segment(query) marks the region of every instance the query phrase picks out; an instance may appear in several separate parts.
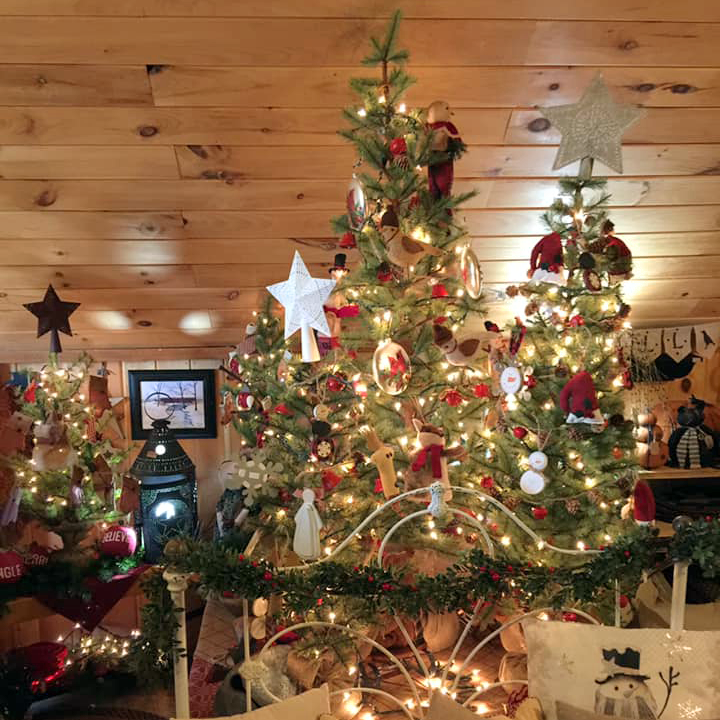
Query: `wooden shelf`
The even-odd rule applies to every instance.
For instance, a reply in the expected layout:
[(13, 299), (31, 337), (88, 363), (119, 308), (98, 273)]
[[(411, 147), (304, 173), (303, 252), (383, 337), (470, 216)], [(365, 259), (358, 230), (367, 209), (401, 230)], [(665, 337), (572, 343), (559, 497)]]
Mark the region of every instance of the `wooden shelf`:
[(642, 479), (650, 482), (664, 480), (696, 480), (716, 478), (720, 478), (720, 469), (714, 468), (685, 469), (679, 468), (664, 467), (652, 470), (640, 470), (639, 474)]

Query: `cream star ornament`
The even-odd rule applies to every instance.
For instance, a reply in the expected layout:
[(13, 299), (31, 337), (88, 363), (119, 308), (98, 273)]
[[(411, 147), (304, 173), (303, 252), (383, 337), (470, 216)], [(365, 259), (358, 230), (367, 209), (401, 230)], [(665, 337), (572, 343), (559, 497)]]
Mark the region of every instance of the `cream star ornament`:
[(562, 138), (553, 166), (554, 171), (573, 162), (589, 157), (597, 160), (618, 173), (622, 173), (622, 151), (621, 146), (622, 136), (626, 129), (645, 114), (645, 110), (636, 106), (615, 103), (601, 75), (597, 74), (578, 103), (553, 107), (541, 108), (540, 113), (560, 131)]
[(315, 329), (327, 336), (331, 335), (325, 315), (323, 306), (335, 286), (335, 280), (312, 278), (298, 251), (296, 250), (288, 280), (268, 286), (267, 290), (285, 309), (285, 340), (301, 329), (302, 361), (313, 362), (320, 359), (319, 351), (312, 329)]

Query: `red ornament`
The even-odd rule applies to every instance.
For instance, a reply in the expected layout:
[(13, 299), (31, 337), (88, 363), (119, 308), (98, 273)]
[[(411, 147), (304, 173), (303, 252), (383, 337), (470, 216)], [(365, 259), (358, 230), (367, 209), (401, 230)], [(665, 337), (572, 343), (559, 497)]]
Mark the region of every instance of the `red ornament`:
[(134, 529), (129, 527), (117, 525), (113, 525), (105, 531), (100, 542), (100, 548), (103, 554), (119, 557), (129, 557), (135, 552), (137, 544), (137, 537)]
[(567, 612), (563, 613), (562, 618), (564, 622), (576, 622), (578, 621), (578, 617), (576, 613), (572, 612)]
[(34, 380), (26, 389), (23, 394), (23, 398), (26, 402), (30, 403), (34, 403), (36, 400), (36, 392), (38, 385)]
[(326, 386), (329, 391), (334, 392), (338, 392), (344, 389), (344, 382), (339, 378), (335, 376), (329, 376), (326, 382)]
[(624, 456), (624, 452), (623, 451), (620, 447), (617, 446), (612, 449), (612, 454), (614, 458), (619, 460), (620, 459)]
[(380, 478), (377, 478), (375, 482), (374, 489), (374, 493), (379, 494), (379, 493), (383, 493), (383, 488), (382, 483)]
[(405, 154), (407, 151), (407, 144), (404, 138), (399, 137), (392, 140), (389, 146), (390, 152), (394, 157)]
[(548, 510), (543, 507), (534, 507), (532, 510), (533, 517), (538, 520), (542, 520), (546, 518), (548, 514)]
[(481, 479), (480, 485), (481, 483), (481, 487), (488, 489), (493, 488), (495, 483), (494, 482), (493, 478), (489, 476), (486, 476)]
[(517, 439), (522, 440), (528, 435), (528, 431), (525, 427), (518, 426), (513, 429), (513, 434)]
[(263, 576), (264, 580), (268, 581), (272, 580), (273, 576), (271, 572), (267, 571), (266, 571)]
[(323, 600), (322, 598), (318, 598), (316, 604), (319, 606), (323, 605)]
[(355, 237), (353, 233), (348, 231), (342, 235), (339, 243), (339, 247), (343, 249), (352, 249), (357, 247)]
[(16, 551), (8, 551), (0, 553), (0, 584), (16, 584), (25, 573), (25, 564), (23, 559)]
[(474, 393), (477, 398), (486, 398), (490, 397), (490, 386), (484, 383), (480, 383), (474, 387)]
[(389, 263), (384, 262), (379, 265), (376, 273), (377, 277), (380, 282), (388, 282), (393, 281), (394, 277), (392, 269)]
[(432, 294), (431, 292), (433, 298), (444, 298), (449, 297), (449, 293), (445, 287), (442, 283), (438, 283), (432, 286)]
[(322, 482), (325, 492), (330, 492), (341, 482), (342, 478), (331, 470), (325, 470), (322, 475)]
[(433, 323), (437, 325), (441, 325), (448, 321), (448, 317), (446, 316), (439, 316), (433, 319)]
[(619, 598), (619, 604), (620, 608), (626, 608), (630, 602), (628, 597), (624, 595), (620, 595)]
[(571, 327), (577, 327), (584, 326), (585, 322), (584, 318), (580, 315), (575, 315), (569, 319), (568, 324)]
[(531, 375), (528, 375), (525, 381), (525, 385), (530, 389), (534, 388), (537, 384), (537, 380), (533, 374), (529, 374)]
[(47, 564), (49, 560), (50, 551), (47, 549), (42, 547), (36, 543), (32, 543), (25, 557), (25, 564), (32, 567), (48, 565)]
[(464, 402), (464, 398), (460, 392), (456, 390), (447, 390), (443, 395), (443, 399), (448, 405), (452, 407), (456, 407), (460, 405)]
[(275, 407), (274, 412), (281, 415), (288, 416), (292, 416), (293, 414), (291, 410), (283, 403), (282, 403)]

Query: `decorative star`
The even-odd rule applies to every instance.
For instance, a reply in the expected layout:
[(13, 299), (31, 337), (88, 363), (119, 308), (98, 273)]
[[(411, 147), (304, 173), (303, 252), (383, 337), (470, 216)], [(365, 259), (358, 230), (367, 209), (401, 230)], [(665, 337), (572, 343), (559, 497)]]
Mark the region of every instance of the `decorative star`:
[(601, 75), (597, 74), (578, 103), (540, 109), (541, 114), (551, 122), (562, 134), (562, 139), (552, 168), (556, 170), (573, 162), (588, 157), (596, 159), (617, 172), (622, 173), (622, 163), (621, 140), (626, 129), (644, 115), (644, 109), (635, 106), (615, 103)]
[(679, 717), (683, 720), (698, 720), (702, 712), (702, 707), (696, 705), (690, 701), (678, 704)]
[(693, 651), (692, 646), (685, 644), (684, 635), (681, 631), (666, 631), (663, 640), (659, 643), (665, 650), (669, 658), (674, 661), (684, 662), (685, 655)]
[(312, 328), (329, 337), (331, 333), (325, 315), (323, 306), (335, 286), (335, 280), (312, 278), (298, 251), (296, 250), (288, 280), (268, 286), (267, 290), (285, 307), (285, 340), (301, 328), (303, 341), (303, 359), (307, 362), (312, 354), (310, 344), (315, 341), (308, 329)]
[(81, 303), (65, 302), (59, 298), (52, 285), (49, 285), (42, 301), (24, 304), (25, 308), (38, 318), (37, 338), (51, 331), (50, 352), (59, 354), (62, 350), (58, 332), (62, 332), (68, 336), (72, 336), (69, 320), (70, 315), (79, 307)]

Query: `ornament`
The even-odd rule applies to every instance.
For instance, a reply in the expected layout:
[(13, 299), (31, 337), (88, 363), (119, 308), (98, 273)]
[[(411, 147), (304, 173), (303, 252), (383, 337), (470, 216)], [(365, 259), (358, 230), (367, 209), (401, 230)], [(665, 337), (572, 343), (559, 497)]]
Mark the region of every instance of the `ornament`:
[(558, 284), (564, 283), (565, 279), (563, 273), (564, 268), (562, 238), (558, 233), (553, 232), (541, 239), (534, 247), (531, 254), (529, 276), (532, 282), (544, 282)]
[(27, 554), (25, 556), (25, 565), (29, 567), (41, 567), (47, 565), (49, 561), (50, 551), (48, 548), (44, 548), (36, 543), (32, 543), (28, 550)]
[(490, 397), (490, 386), (484, 383), (480, 383), (473, 388), (473, 392), (476, 398), (486, 398)]
[(517, 439), (522, 440), (528, 435), (528, 431), (525, 427), (518, 426), (513, 429), (513, 434)]
[(374, 430), (371, 429), (365, 432), (365, 437), (368, 449), (372, 451), (370, 459), (378, 471), (383, 494), (388, 499), (399, 494), (399, 490), (397, 486), (397, 477), (394, 465), (394, 451), (391, 446), (383, 444)]
[(538, 520), (542, 520), (546, 518), (548, 514), (548, 510), (544, 507), (534, 507), (532, 510), (533, 517)]
[(330, 332), (324, 312), (323, 304), (330, 295), (335, 285), (335, 281), (311, 277), (299, 253), (296, 250), (288, 280), (267, 287), (268, 292), (285, 307), (285, 340), (297, 331), (301, 330), (302, 350), (302, 362), (313, 362), (320, 359), (318, 348), (312, 328), (329, 337)]
[(492, 489), (495, 484), (493, 478), (489, 476), (484, 476), (480, 482), (482, 488), (487, 489)]
[(387, 341), (378, 345), (373, 355), (372, 366), (374, 380), (379, 388), (390, 395), (398, 395), (406, 390), (412, 377), (412, 372), (409, 355), (401, 345), (392, 341)]
[(389, 263), (384, 261), (378, 266), (376, 274), (377, 278), (380, 282), (388, 282), (394, 279), (394, 274), (392, 269)]
[(429, 466), (433, 481), (438, 480), (445, 489), (444, 497), (446, 501), (452, 498), (447, 466), (448, 458), (455, 459), (461, 458), (466, 452), (460, 447), (446, 449), (444, 432), (442, 429), (414, 418), (412, 422), (417, 432), (417, 444), (420, 448), (411, 466), (413, 471), (418, 472)]
[(508, 395), (515, 395), (520, 389), (522, 385), (522, 374), (519, 368), (512, 366), (508, 366), (503, 369), (500, 378), (500, 388)]
[(410, 166), (410, 162), (407, 156), (407, 144), (405, 138), (399, 137), (392, 140), (389, 146), (390, 152), (393, 158), (393, 163), (397, 166), (406, 169)]
[(445, 403), (452, 407), (457, 407), (464, 403), (464, 399), (462, 395), (459, 391), (453, 389), (449, 389), (442, 393), (441, 398)]
[(51, 333), (50, 346), (50, 353), (60, 353), (62, 349), (59, 336), (60, 332), (72, 337), (69, 318), (80, 305), (80, 303), (66, 302), (59, 298), (52, 285), (49, 285), (42, 301), (23, 304), (24, 307), (38, 318), (37, 338), (49, 332)]
[(524, 492), (530, 495), (538, 494), (544, 490), (546, 483), (544, 476), (539, 472), (530, 469), (523, 473), (520, 479), (520, 486), (523, 491)]
[(574, 498), (572, 498), (565, 501), (565, 505), (566, 509), (569, 514), (574, 515), (579, 511), (580, 507), (580, 501)]
[(101, 552), (106, 555), (118, 557), (128, 557), (134, 554), (137, 544), (137, 538), (134, 528), (117, 525), (113, 525), (106, 530), (102, 536), (100, 543)]
[(357, 230), (361, 228), (367, 215), (367, 204), (364, 189), (357, 177), (354, 175), (348, 187), (346, 198), (346, 205), (348, 218), (350, 226), (353, 230)]
[(351, 232), (345, 232), (342, 236), (339, 242), (339, 247), (343, 249), (352, 249), (357, 247), (357, 245), (354, 234)]
[(426, 256), (439, 256), (443, 254), (443, 250), (431, 244), (430, 239), (425, 233), (416, 232), (410, 237), (400, 232), (396, 232), (388, 242), (386, 246), (388, 259), (396, 265), (408, 268), (415, 265)]
[(257, 327), (256, 323), (251, 322), (246, 325), (245, 332), (245, 337), (242, 342), (237, 345), (235, 351), (237, 356), (244, 358), (256, 355), (257, 353), (256, 341)]
[(331, 424), (327, 421), (330, 413), (330, 408), (322, 403), (317, 405), (313, 409), (313, 418), (311, 426), (314, 437), (311, 448), (314, 455), (320, 460), (326, 462), (331, 462), (334, 456), (335, 446), (334, 441), (330, 438), (331, 430)]
[(77, 456), (68, 439), (66, 427), (58, 415), (51, 415), (45, 422), (34, 426), (35, 445), (33, 450), (32, 459), (34, 467), (37, 471), (56, 471), (65, 469), (74, 465)]
[(449, 297), (449, 293), (445, 287), (442, 283), (437, 283), (432, 286), (431, 297), (435, 299), (445, 298)]
[(346, 387), (344, 379), (338, 375), (331, 375), (327, 378), (326, 385), (327, 389), (331, 392), (340, 392)]
[(612, 451), (613, 458), (618, 460), (623, 458), (624, 454), (623, 450), (619, 447), (615, 446)]
[(380, 217), (379, 226), (380, 233), (385, 241), (388, 242), (399, 234), (399, 220), (396, 212), (393, 207), (388, 207), (382, 214)]
[(253, 395), (246, 391), (240, 391), (236, 397), (235, 401), (237, 409), (241, 412), (245, 412), (249, 410), (253, 407), (255, 401)]
[(15, 551), (0, 552), (0, 584), (14, 584), (18, 582), (25, 573), (25, 564), (23, 558)]
[(433, 326), (434, 343), (442, 350), (448, 363), (455, 366), (465, 366), (470, 364), (485, 351), (480, 337), (466, 337), (461, 339), (457, 339), (451, 330), (443, 325), (435, 323)]
[(470, 298), (477, 299), (482, 295), (483, 285), (483, 273), (478, 258), (472, 249), (466, 244), (460, 252), (460, 258), (459, 262), (460, 274), (464, 287)]
[(563, 411), (568, 413), (566, 422), (570, 424), (581, 423), (604, 426), (604, 420), (599, 409), (597, 395), (592, 377), (587, 371), (581, 371), (575, 375), (566, 383), (559, 396), (559, 404)]
[(553, 167), (554, 171), (577, 160), (581, 160), (587, 157), (596, 159), (617, 172), (622, 174), (621, 138), (626, 129), (644, 115), (644, 110), (630, 105), (618, 104), (614, 102), (606, 85), (599, 74), (593, 80), (578, 103), (540, 109), (541, 114), (547, 119), (560, 131), (562, 138)]
[(443, 159), (428, 166), (429, 193), (436, 199), (450, 195), (454, 178), (454, 162), (464, 149), (464, 145), (457, 129), (450, 120), (452, 114), (448, 103), (444, 101), (435, 101), (428, 107), (427, 118), (428, 125), (432, 132), (431, 149), (438, 153), (445, 153)]
[(583, 273), (583, 282), (586, 288), (591, 292), (599, 292), (602, 288), (602, 284), (599, 274), (592, 269), (586, 269)]
[(540, 451), (535, 451), (529, 456), (528, 461), (529, 467), (537, 471), (542, 471), (546, 469), (548, 464), (548, 457), (544, 452)]
[(315, 493), (307, 487), (302, 493), (303, 503), (295, 516), (295, 529), (293, 543), (293, 550), (302, 560), (316, 560), (321, 556), (320, 531), (324, 525), (315, 505)]

